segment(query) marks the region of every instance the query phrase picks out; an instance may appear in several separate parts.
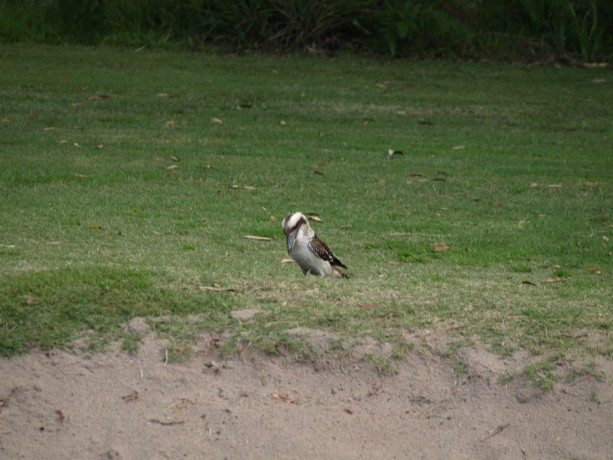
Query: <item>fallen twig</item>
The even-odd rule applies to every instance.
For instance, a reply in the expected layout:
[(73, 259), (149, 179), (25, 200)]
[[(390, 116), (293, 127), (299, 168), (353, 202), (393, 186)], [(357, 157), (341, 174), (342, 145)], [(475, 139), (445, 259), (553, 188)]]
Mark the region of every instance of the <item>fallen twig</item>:
[(214, 284), (209, 286), (199, 285), (197, 287), (198, 289), (205, 292), (237, 292), (237, 289), (233, 288), (226, 288), (222, 287), (217, 284)]
[(286, 402), (286, 403), (290, 404), (294, 403), (294, 399), (288, 396), (279, 394), (280, 393), (272, 393), (271, 396), (276, 399), (280, 401)]
[(261, 236), (255, 235), (242, 235), (241, 238), (257, 241), (272, 241), (272, 238), (268, 237)]
[(164, 421), (157, 419), (150, 419), (149, 422), (154, 423), (161, 424), (159, 425), (165, 426), (180, 425), (186, 423), (182, 420), (172, 421)]
[(489, 435), (482, 439), (482, 441), (484, 441), (495, 436), (499, 434), (510, 425), (510, 423), (506, 423), (508, 424), (498, 426), (498, 427), (493, 430)]

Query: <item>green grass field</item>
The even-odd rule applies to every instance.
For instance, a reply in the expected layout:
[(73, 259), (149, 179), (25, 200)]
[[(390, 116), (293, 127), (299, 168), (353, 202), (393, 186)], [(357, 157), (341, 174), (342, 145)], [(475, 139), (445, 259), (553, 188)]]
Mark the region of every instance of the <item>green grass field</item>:
[[(291, 330), (322, 330), (337, 338), (333, 345), (343, 350), (367, 336), (392, 344), (400, 357), (425, 329), (450, 336), (453, 344), (482, 343), (504, 356), (525, 348), (545, 361), (613, 354), (613, 74), (606, 68), (585, 69), (474, 63), (381, 61), (346, 56), (331, 60), (305, 57), (227, 56), (17, 45), (0, 47), (3, 70), (0, 82), (0, 355), (10, 355), (34, 348), (63, 347), (82, 336), (94, 350), (110, 340), (121, 340), (128, 351), (137, 348), (140, 337), (125, 330), (131, 317), (145, 316), (160, 335), (169, 337), (180, 355), (203, 330), (224, 333), (223, 348), (230, 353), (246, 346), (272, 353), (288, 346), (300, 356), (320, 353)], [(303, 277), (296, 264), (282, 264), (286, 247), (280, 224), (285, 214), (297, 210), (316, 213), (323, 220), (312, 225), (349, 268), (350, 280)], [(250, 322), (234, 319), (230, 313), (247, 307), (261, 310)], [(268, 236), (272, 241), (245, 240), (244, 235)], [(389, 148), (405, 153), (387, 160)]]

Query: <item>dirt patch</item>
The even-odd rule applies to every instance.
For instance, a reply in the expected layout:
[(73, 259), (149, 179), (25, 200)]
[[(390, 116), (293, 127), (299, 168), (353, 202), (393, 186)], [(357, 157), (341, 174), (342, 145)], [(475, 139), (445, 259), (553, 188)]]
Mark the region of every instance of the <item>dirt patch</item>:
[(89, 358), (64, 351), (54, 351), (0, 360), (0, 458), (55, 459), (192, 459), (282, 458), (286, 459), (457, 458), (477, 459), (566, 458), (595, 459), (611, 458), (613, 450), (613, 388), (609, 382), (613, 371), (610, 360), (599, 363), (607, 376), (604, 380), (581, 374), (570, 383), (559, 383), (554, 391), (544, 394), (522, 379), (503, 386), (493, 378), (505, 365), (487, 352), (466, 351), (463, 356), (467, 371), (458, 376), (449, 365), (415, 352), (398, 364), (396, 374), (382, 377), (358, 361), (349, 365), (323, 359), (316, 366), (300, 364), (286, 358), (259, 357), (228, 362), (202, 355), (183, 364), (165, 364), (161, 358), (164, 342), (148, 337), (135, 357), (116, 350)]

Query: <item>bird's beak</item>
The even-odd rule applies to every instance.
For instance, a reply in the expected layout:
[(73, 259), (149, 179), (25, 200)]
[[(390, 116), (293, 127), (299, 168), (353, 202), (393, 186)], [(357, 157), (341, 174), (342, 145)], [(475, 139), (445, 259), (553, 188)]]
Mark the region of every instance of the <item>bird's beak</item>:
[(292, 249), (295, 242), (297, 230), (294, 230), (294, 231), (290, 233), (287, 235), (287, 239), (288, 253), (291, 252)]

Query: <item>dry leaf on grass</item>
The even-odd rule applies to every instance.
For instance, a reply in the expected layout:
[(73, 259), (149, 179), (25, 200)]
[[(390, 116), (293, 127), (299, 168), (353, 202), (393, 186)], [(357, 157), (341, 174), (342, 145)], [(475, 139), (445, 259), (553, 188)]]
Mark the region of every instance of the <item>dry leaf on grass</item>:
[(527, 320), (528, 318), (528, 316), (524, 315), (509, 315), (508, 317), (509, 319), (522, 320)]
[(249, 191), (254, 190), (257, 188), (255, 186), (245, 185), (241, 185), (233, 184), (228, 187), (228, 188), (236, 190), (247, 190)]
[(295, 261), (291, 258), (284, 258), (281, 260), (281, 264), (285, 264), (294, 263)]
[(446, 244), (438, 242), (432, 244), (433, 247), (435, 252), (442, 252), (447, 250), (450, 248)]
[(546, 283), (555, 283), (562, 282), (563, 280), (562, 278), (556, 277), (550, 277), (545, 280)]
[(380, 307), (381, 305), (380, 303), (370, 302), (371, 303), (365, 302), (361, 302), (363, 303), (358, 303), (357, 306), (364, 309), (371, 309)]
[(222, 287), (217, 284), (214, 284), (209, 286), (199, 285), (197, 287), (198, 289), (205, 292), (237, 292), (237, 290), (233, 288), (226, 288)]
[(272, 241), (272, 238), (268, 237), (253, 235), (242, 235), (241, 238), (257, 241)]

